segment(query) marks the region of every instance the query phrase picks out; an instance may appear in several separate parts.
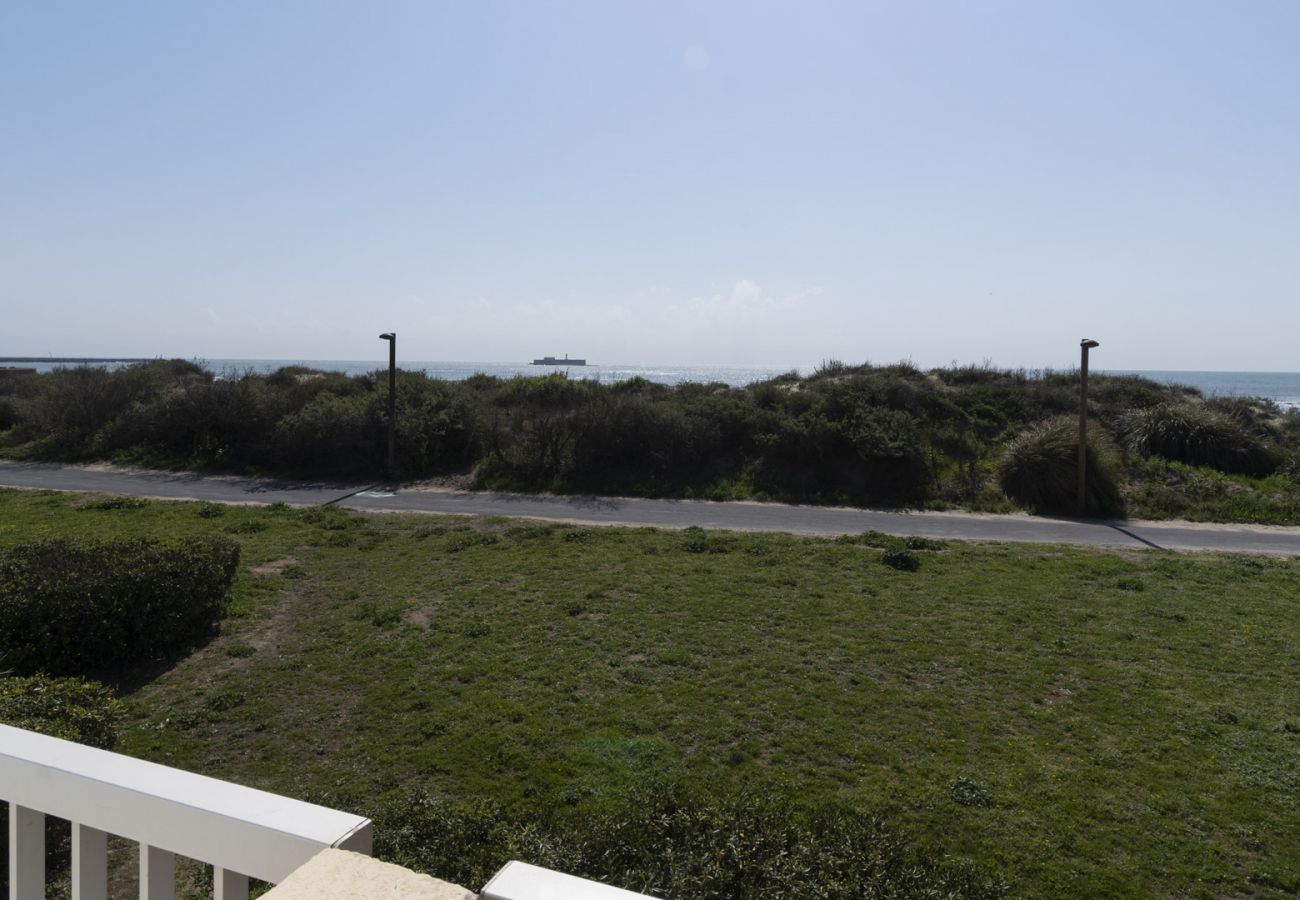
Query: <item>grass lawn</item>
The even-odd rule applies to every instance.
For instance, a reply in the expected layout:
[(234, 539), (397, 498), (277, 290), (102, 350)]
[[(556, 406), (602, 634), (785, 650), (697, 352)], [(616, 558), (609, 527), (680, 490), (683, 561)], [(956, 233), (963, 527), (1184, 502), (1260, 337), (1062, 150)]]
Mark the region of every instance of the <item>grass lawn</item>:
[(589, 529), (521, 522), (156, 502), (133, 508), (85, 508), (86, 496), (0, 490), (0, 544), (54, 535), (235, 534), (244, 546), (232, 612), (218, 637), (182, 661), (123, 686), (132, 712), (119, 749), (126, 753), (295, 796), (380, 797), (412, 787), (455, 800), (492, 800), (523, 818), (557, 808), (595, 811), (655, 777), (724, 793), (745, 786), (795, 795), (809, 806), (832, 800), (879, 813), (918, 843), (986, 867), (1006, 880), (1015, 896), (1262, 896), (1300, 891), (1300, 560), (955, 543), (922, 552), (915, 573), (886, 567), (873, 541), (632, 529)]

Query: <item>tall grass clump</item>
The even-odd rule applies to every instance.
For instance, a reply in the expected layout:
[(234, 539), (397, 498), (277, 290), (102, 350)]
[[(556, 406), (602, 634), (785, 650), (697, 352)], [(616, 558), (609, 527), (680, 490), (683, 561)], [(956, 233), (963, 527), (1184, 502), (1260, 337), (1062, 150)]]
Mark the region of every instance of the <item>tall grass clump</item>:
[[(1012, 499), (1037, 512), (1048, 513), (1077, 513), (1078, 453), (1078, 420), (1068, 416), (1059, 416), (1027, 429), (1008, 444), (999, 463), (997, 475), (1001, 487)], [(1084, 513), (1091, 515), (1121, 515), (1124, 509), (1118, 485), (1116, 455), (1095, 424), (1089, 430), (1089, 443), (1086, 455), (1086, 489)]]
[(1259, 476), (1271, 474), (1278, 467), (1279, 455), (1267, 443), (1246, 429), (1239, 419), (1222, 409), (1205, 404), (1163, 403), (1144, 409), (1134, 410), (1120, 417), (1118, 431), (1121, 439), (1130, 451), (1146, 456), (1157, 456), (1191, 465), (1206, 466), (1225, 472)]

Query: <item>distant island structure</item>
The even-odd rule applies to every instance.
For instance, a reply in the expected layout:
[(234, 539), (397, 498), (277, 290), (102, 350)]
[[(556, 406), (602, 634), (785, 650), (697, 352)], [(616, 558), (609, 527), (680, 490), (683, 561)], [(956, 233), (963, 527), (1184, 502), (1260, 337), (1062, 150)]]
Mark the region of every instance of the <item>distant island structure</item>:
[(587, 365), (586, 359), (571, 359), (566, 355), (562, 360), (552, 356), (547, 356), (542, 358), (533, 360), (531, 365), (550, 365), (557, 366), (561, 365), (574, 366), (583, 366)]

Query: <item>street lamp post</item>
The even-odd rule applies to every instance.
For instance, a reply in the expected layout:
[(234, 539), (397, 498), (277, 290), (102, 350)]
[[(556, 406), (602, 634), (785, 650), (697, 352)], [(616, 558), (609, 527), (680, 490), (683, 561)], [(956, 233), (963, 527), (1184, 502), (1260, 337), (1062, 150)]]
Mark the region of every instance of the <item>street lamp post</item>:
[(1086, 511), (1086, 469), (1087, 447), (1087, 386), (1089, 349), (1099, 347), (1097, 340), (1083, 339), (1080, 343), (1081, 350), (1080, 381), (1079, 440), (1078, 451), (1078, 493), (1077, 497), (1078, 515), (1084, 515)]
[(379, 338), (389, 343), (389, 374), (387, 438), (387, 469), (390, 479), (396, 479), (397, 475), (395, 456), (396, 426), (395, 379), (396, 345), (396, 332), (380, 334)]

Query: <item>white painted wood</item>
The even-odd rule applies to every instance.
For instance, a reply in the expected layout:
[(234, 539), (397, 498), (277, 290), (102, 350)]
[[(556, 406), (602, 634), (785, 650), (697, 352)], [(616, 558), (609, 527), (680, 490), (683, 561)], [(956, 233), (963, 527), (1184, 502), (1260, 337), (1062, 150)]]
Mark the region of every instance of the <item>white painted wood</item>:
[(479, 900), (650, 900), (649, 896), (517, 861), (510, 861), (498, 872), (481, 891)]
[(72, 900), (107, 900), (107, 834), (100, 830), (73, 822), (72, 827)]
[(249, 900), (249, 877), (218, 866), (214, 870), (214, 900)]
[(44, 897), (45, 877), (44, 865), (45, 855), (45, 816), (40, 812), (11, 801), (9, 808), (9, 900), (40, 900)]
[(365, 818), (0, 724), (0, 799), (134, 840), (270, 882), (278, 882), (325, 847), (341, 847), (368, 854), (372, 850), (373, 825)]
[(175, 900), (175, 854), (147, 844), (140, 844), (139, 900)]

